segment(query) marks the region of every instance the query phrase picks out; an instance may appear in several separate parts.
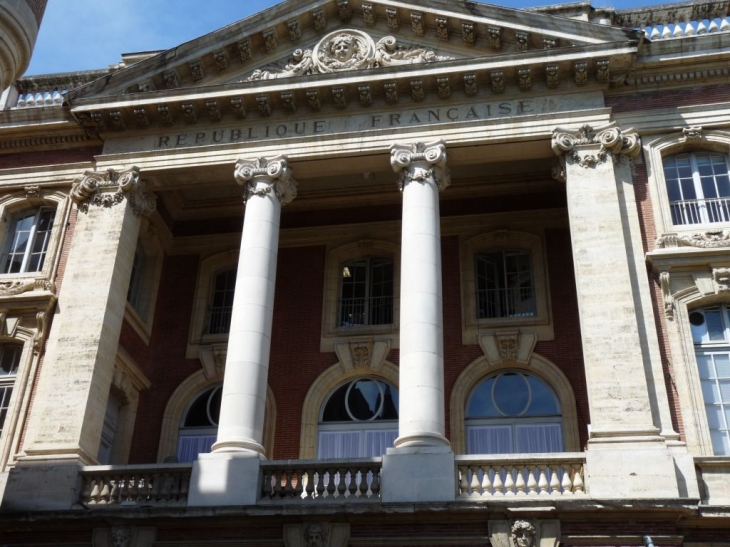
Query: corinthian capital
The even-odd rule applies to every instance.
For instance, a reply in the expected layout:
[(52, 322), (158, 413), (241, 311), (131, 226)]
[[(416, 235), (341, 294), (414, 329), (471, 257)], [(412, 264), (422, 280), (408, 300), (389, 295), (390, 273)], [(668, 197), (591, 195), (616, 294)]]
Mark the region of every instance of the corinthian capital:
[[(606, 160), (609, 155), (616, 156), (625, 156), (634, 159), (640, 152), (641, 146), (639, 134), (633, 129), (622, 130), (613, 122), (606, 125), (594, 128), (589, 125), (585, 125), (577, 129), (559, 127), (554, 130), (551, 145), (554, 152), (559, 156), (565, 155), (567, 161), (578, 164), (583, 167), (592, 167)], [(582, 146), (590, 146), (599, 144), (599, 151), (595, 154), (580, 154), (579, 151)]]
[(391, 145), (391, 165), (394, 171), (399, 175), (398, 184), (401, 191), (409, 183), (413, 181), (423, 183), (432, 178), (442, 192), (450, 183), (450, 173), (446, 163), (447, 158), (445, 146), (443, 140), (438, 140), (426, 143), (397, 144)]
[(239, 159), (236, 164), (234, 175), (238, 184), (245, 186), (244, 203), (253, 196), (262, 197), (273, 192), (282, 205), (289, 203), (297, 196), (297, 184), (293, 176), (292, 170), (288, 166), (286, 156), (280, 155), (269, 159), (263, 157), (252, 160), (244, 159)]
[(146, 189), (146, 183), (140, 178), (140, 171), (138, 167), (133, 167), (120, 172), (110, 169), (104, 172), (86, 171), (84, 175), (75, 181), (70, 192), (70, 196), (80, 211), (87, 213), (90, 205), (109, 208), (120, 203), (126, 198), (130, 205), (134, 214), (140, 216), (153, 212), (156, 208), (156, 197)]

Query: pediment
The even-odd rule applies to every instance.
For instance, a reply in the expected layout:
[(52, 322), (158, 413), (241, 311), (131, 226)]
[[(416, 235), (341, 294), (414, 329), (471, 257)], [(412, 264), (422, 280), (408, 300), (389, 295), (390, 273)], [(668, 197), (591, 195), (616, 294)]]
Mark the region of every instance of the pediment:
[[(482, 79), (500, 93), (500, 78), (514, 83), (521, 89), (529, 88), (534, 77), (547, 81), (550, 87), (568, 74), (583, 85), (590, 71), (601, 84), (607, 82), (609, 57), (612, 69), (631, 63), (630, 56), (641, 36), (639, 32), (555, 16), (472, 2), (455, 2), (451, 0), (423, 0), (419, 3), (384, 0), (290, 0), (210, 34), (144, 60), (70, 92), (67, 97), (81, 124), (98, 130), (121, 129), (134, 125), (144, 129), (153, 119), (162, 125), (171, 125), (180, 119), (192, 124), (203, 115), (215, 122), (226, 114), (240, 119), (253, 109), (269, 116), (274, 104), (291, 114), (293, 101), (319, 108), (322, 93), (340, 108), (344, 108), (337, 91), (350, 85), (349, 95), (358, 96), (358, 82), (373, 81), (378, 94), (391, 95), (389, 101), (404, 92), (412, 92), (415, 100), (430, 86), (435, 91), (447, 74), (456, 73), (468, 95)], [(403, 89), (404, 84), (381, 81), (393, 78), (396, 73), (411, 77), (419, 89)], [(340, 78), (345, 84), (322, 91), (318, 88)], [(210, 99), (221, 91), (226, 96), (222, 102)], [(274, 90), (275, 98), (260, 95), (267, 89)], [(438, 88), (439, 97), (451, 91)]]

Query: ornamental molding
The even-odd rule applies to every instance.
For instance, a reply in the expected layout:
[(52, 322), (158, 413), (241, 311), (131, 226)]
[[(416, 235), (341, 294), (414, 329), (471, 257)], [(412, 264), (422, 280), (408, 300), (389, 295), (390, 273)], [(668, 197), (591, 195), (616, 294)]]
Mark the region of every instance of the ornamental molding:
[(119, 172), (111, 168), (104, 172), (86, 171), (83, 176), (75, 181), (71, 190), (70, 197), (81, 212), (87, 213), (90, 205), (109, 208), (122, 202), (126, 198), (134, 214), (139, 217), (154, 212), (156, 208), (156, 196), (147, 191), (145, 182), (141, 179), (139, 167), (135, 167)]
[(305, 522), (298, 524), (285, 524), (283, 530), (283, 542), (285, 547), (346, 547), (349, 541), (350, 535), (350, 523), (312, 522)]
[(42, 291), (55, 293), (55, 287), (53, 283), (43, 278), (27, 278), (23, 279), (18, 279), (0, 282), (0, 297), (5, 296), (13, 296), (32, 291)]
[(317, 43), (313, 49), (298, 49), (293, 52), (290, 62), (279, 72), (263, 69), (257, 69), (245, 81), (267, 80), (314, 74), (322, 74), (355, 70), (452, 60), (454, 57), (438, 56), (434, 51), (415, 46), (409, 47), (398, 45), (396, 38), (388, 35), (376, 42), (365, 32), (352, 29), (345, 29), (330, 33)]
[(690, 247), (707, 249), (722, 248), (730, 247), (730, 230), (712, 230), (683, 235), (673, 234), (666, 234), (656, 240), (655, 245), (657, 249), (662, 249), (682, 247)]
[(537, 340), (537, 336), (536, 332), (517, 330), (497, 330), (479, 337), (479, 343), (484, 354), (490, 364), (494, 365), (506, 362), (515, 362), (524, 364), (528, 364), (532, 356)]
[(674, 320), (675, 314), (675, 301), (671, 289), (671, 281), (669, 272), (663, 270), (659, 275), (660, 286), (663, 298), (665, 315), (668, 320)]
[(441, 192), (450, 185), (450, 172), (446, 164), (447, 158), (445, 145), (442, 139), (426, 143), (395, 144), (391, 145), (391, 166), (398, 175), (398, 186), (401, 192), (408, 183), (413, 182), (425, 183), (432, 178)]
[(561, 536), (561, 525), (558, 519), (517, 519), (512, 521), (506, 520), (488, 520), (489, 537), (492, 547), (556, 547), (560, 544)]
[(712, 277), (716, 287), (717, 293), (721, 293), (730, 291), (730, 268), (725, 267), (721, 268), (712, 268)]
[(703, 128), (700, 126), (690, 126), (682, 129), (682, 139), (684, 142), (689, 141), (696, 141), (704, 139)]
[(283, 206), (289, 203), (297, 196), (297, 184), (289, 167), (286, 156), (280, 155), (270, 159), (262, 157), (253, 160), (239, 159), (236, 164), (234, 175), (237, 182), (246, 188), (243, 198), (245, 203), (253, 196), (263, 197), (273, 193)]
[(335, 352), (338, 358), (344, 374), (356, 370), (368, 371), (367, 370), (377, 371), (381, 370), (391, 348), (391, 340), (375, 340), (371, 338), (351, 338), (349, 341), (335, 344)]
[[(554, 130), (551, 145), (556, 155), (565, 157), (566, 161), (584, 168), (592, 168), (605, 161), (610, 156), (625, 156), (632, 159), (638, 156), (641, 150), (641, 141), (637, 132), (633, 129), (622, 130), (613, 122), (596, 128), (586, 124), (576, 129), (559, 127)], [(594, 153), (587, 151), (580, 153), (583, 147), (594, 147), (599, 146), (598, 151)]]

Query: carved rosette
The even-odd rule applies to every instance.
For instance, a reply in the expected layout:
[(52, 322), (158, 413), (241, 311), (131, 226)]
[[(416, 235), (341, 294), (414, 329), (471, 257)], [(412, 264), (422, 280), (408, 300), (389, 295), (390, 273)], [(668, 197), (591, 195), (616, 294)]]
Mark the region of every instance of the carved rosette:
[[(614, 122), (600, 127), (594, 128), (589, 125), (585, 125), (577, 129), (559, 127), (554, 130), (551, 145), (554, 152), (559, 156), (564, 156), (567, 161), (585, 168), (591, 168), (605, 161), (609, 156), (616, 157), (624, 156), (633, 159), (640, 153), (641, 147), (640, 137), (634, 129), (621, 130)], [(598, 152), (592, 153), (580, 149), (584, 147), (594, 147), (599, 146)]]
[(391, 165), (393, 169), (399, 176), (398, 181), (399, 188), (402, 192), (407, 184), (414, 181), (424, 183), (432, 178), (441, 192), (450, 185), (450, 173), (446, 164), (447, 158), (445, 144), (441, 139), (427, 143), (395, 144), (391, 146)]
[(70, 192), (70, 196), (80, 211), (87, 213), (90, 205), (102, 207), (111, 207), (120, 203), (126, 198), (135, 215), (142, 216), (154, 212), (156, 208), (156, 196), (146, 190), (146, 183), (140, 178), (140, 171), (138, 167), (133, 167), (120, 173), (111, 168), (104, 172), (98, 172), (88, 171), (80, 178), (75, 181)]
[(254, 160), (240, 159), (236, 162), (235, 175), (237, 183), (245, 187), (244, 204), (253, 196), (263, 197), (273, 193), (279, 200), (281, 205), (285, 205), (293, 200), (297, 194), (297, 184), (288, 165), (286, 156), (281, 155), (270, 159), (264, 158), (258, 158)]

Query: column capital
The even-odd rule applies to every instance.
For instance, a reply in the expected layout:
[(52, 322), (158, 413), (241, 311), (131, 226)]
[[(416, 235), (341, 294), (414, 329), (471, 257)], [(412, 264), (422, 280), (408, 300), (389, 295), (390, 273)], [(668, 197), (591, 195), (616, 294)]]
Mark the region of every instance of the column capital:
[[(562, 127), (554, 128), (551, 145), (553, 150), (558, 156), (565, 156), (566, 160), (584, 167), (592, 167), (605, 161), (609, 155), (616, 156), (625, 156), (633, 159), (640, 153), (641, 147), (640, 135), (632, 128), (622, 131), (615, 122), (611, 123), (594, 128), (586, 124), (577, 129)], [(588, 152), (583, 154), (578, 153), (582, 147), (600, 147), (597, 153)]]
[(234, 176), (238, 184), (247, 187), (244, 196), (244, 203), (253, 196), (263, 197), (273, 191), (283, 206), (292, 201), (297, 195), (297, 184), (293, 176), (292, 170), (288, 167), (287, 156), (279, 155), (271, 158), (262, 157), (254, 159), (239, 158), (236, 164)]
[(87, 213), (90, 205), (109, 208), (120, 203), (126, 198), (136, 216), (142, 216), (154, 212), (156, 208), (156, 196), (146, 190), (146, 183), (141, 178), (139, 168), (135, 166), (120, 172), (110, 168), (103, 172), (87, 171), (80, 177), (74, 181), (70, 194), (72, 200), (81, 212)]
[(416, 181), (422, 183), (432, 177), (441, 192), (450, 185), (450, 173), (446, 163), (447, 157), (445, 145), (441, 139), (437, 141), (402, 144), (396, 143), (391, 146), (391, 165), (394, 171), (399, 175), (398, 184), (401, 191), (409, 182)]

